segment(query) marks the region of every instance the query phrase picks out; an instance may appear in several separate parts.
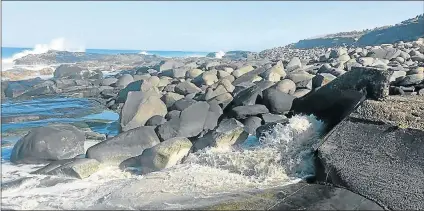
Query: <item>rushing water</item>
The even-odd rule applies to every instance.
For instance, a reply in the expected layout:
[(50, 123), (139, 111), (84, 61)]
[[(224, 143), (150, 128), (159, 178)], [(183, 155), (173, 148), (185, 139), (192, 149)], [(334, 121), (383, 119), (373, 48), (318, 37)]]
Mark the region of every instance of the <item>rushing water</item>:
[[(312, 156), (311, 146), (317, 142), (322, 130), (323, 124), (312, 116), (293, 116), (287, 125), (278, 125), (264, 137), (259, 140), (252, 135), (242, 146), (223, 149), (205, 149), (189, 155), (184, 162), (169, 169), (144, 175), (131, 174), (112, 167), (105, 167), (89, 177), (83, 180), (41, 175), (33, 175), (28, 173), (42, 167), (39, 165), (13, 165), (8, 162), (11, 147), (2, 149), (2, 208), (21, 209), (178, 209), (191, 208), (208, 205), (230, 194), (287, 185), (313, 173)], [(111, 126), (117, 117), (109, 112), (88, 115), (72, 118), (58, 118), (55, 111), (63, 112), (63, 108), (72, 107), (77, 114), (80, 106), (86, 110), (91, 108), (92, 104), (87, 99), (40, 100), (54, 118), (47, 118), (36, 123), (8, 123), (1, 125), (9, 130), (21, 127), (38, 126), (58, 121), (77, 122), (91, 121), (102, 119), (105, 124), (94, 124), (93, 130), (104, 133), (116, 134), (116, 128)], [(33, 102), (10, 103), (3, 106), (5, 114), (10, 116), (23, 111), (32, 115), (42, 113), (46, 109), (38, 110), (38, 106)], [(10, 136), (6, 139), (10, 141), (19, 138)]]

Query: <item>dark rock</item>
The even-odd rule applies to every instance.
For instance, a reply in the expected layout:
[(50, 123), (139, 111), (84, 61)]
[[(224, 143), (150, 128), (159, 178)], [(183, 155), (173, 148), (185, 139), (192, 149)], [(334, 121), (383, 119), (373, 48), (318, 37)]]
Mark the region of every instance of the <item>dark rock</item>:
[(79, 154), (84, 153), (84, 147), (85, 135), (75, 127), (70, 125), (66, 125), (51, 125), (33, 129), (16, 143), (12, 151), (10, 159), (12, 163), (41, 163), (58, 160), (72, 158)]
[(171, 110), (173, 111), (169, 111), (166, 115), (165, 117), (168, 122), (169, 120), (175, 118), (179, 118), (181, 111), (175, 110)]
[(204, 131), (213, 130), (218, 125), (218, 121), (220, 117), (223, 113), (223, 111), (222, 109), (217, 102), (213, 101), (215, 102), (208, 102), (210, 106), (209, 109), (209, 111), (207, 117), (205, 121), (204, 128), (203, 126)]
[(155, 132), (153, 127), (143, 126), (145, 127), (140, 127), (121, 133), (114, 137), (105, 141), (99, 143), (91, 147), (87, 151), (87, 158), (97, 159), (99, 162), (114, 165), (119, 164), (123, 161), (129, 158), (139, 155), (143, 150), (154, 146), (160, 142)]
[(226, 119), (221, 121), (218, 127), (213, 131), (208, 132), (206, 135), (196, 140), (195, 145), (194, 143), (193, 150), (195, 151), (203, 149), (207, 147), (218, 147), (216, 148), (227, 147), (241, 143), (248, 137), (248, 133), (244, 131), (244, 125), (235, 119), (231, 118), (232, 119)]
[(64, 176), (71, 177), (81, 179), (87, 178), (98, 170), (100, 164), (97, 160), (93, 159), (81, 158), (77, 159), (73, 158), (75, 159), (70, 159), (55, 161), (44, 167), (32, 173), (33, 174), (43, 174), (61, 176), (66, 175)]
[(232, 85), (236, 86), (240, 84), (248, 82), (252, 82), (255, 78), (256, 77), (260, 74), (265, 72), (267, 70), (264, 68), (257, 68), (244, 74), (239, 77), (232, 82)]
[(192, 105), (196, 103), (197, 103), (197, 101), (192, 99), (188, 99), (182, 98), (184, 99), (177, 100), (173, 105), (171, 108), (171, 110), (175, 110), (182, 111)]
[(162, 124), (166, 122), (166, 120), (163, 116), (157, 115), (156, 115), (152, 117), (148, 120), (147, 121), (145, 125), (148, 126), (157, 126)]
[(335, 127), (324, 140), (323, 144), (318, 149), (319, 166), (322, 166), (317, 173), (317, 179), (320, 181), (326, 181), (338, 186), (344, 187), (376, 202), (388, 210), (404, 210), (408, 209), (415, 210), (424, 209), (424, 201), (423, 184), (424, 172), (422, 169), (424, 162), (423, 156), (424, 148), (422, 142), (424, 135), (424, 131), (413, 129), (405, 129), (378, 121), (370, 121), (370, 120), (348, 117)]
[(176, 102), (184, 98), (184, 96), (176, 93), (170, 92), (167, 93), (161, 97), (161, 99), (165, 104), (167, 108), (171, 108)]
[(272, 113), (261, 114), (262, 119), (265, 124), (268, 123), (280, 121), (287, 119), (287, 117), (283, 115), (271, 114)]
[(276, 121), (268, 123), (267, 123), (258, 127), (256, 130), (256, 136), (258, 139), (264, 136), (274, 130), (274, 127), (278, 124), (286, 125), (289, 121), (288, 119), (283, 119), (281, 120)]
[(256, 134), (256, 129), (261, 126), (262, 119), (256, 116), (252, 116), (248, 118), (243, 122), (246, 133), (247, 131), (250, 134)]
[(282, 114), (287, 112), (291, 109), (293, 100), (294, 100), (294, 97), (290, 95), (280, 91), (275, 88), (277, 87), (272, 87), (263, 91), (263, 99), (264, 103), (267, 107), (272, 113)]
[(119, 78), (116, 83), (115, 82), (116, 87), (125, 87), (129, 85), (130, 83), (134, 82), (134, 80), (133, 76), (132, 76), (128, 74), (125, 74), (120, 77)]
[(202, 90), (192, 83), (190, 82), (184, 81), (186, 82), (182, 82), (175, 86), (175, 92), (182, 95), (187, 95), (189, 94), (201, 92)]
[(250, 116), (255, 116), (261, 114), (269, 113), (269, 111), (266, 106), (258, 104), (255, 105), (239, 106), (233, 108), (231, 114), (231, 116), (235, 117), (237, 119), (244, 119)]
[(389, 80), (393, 71), (362, 67), (360, 68), (354, 68), (350, 71), (334, 80), (317, 90), (300, 98), (296, 98), (293, 102), (292, 110), (296, 113), (313, 114), (327, 123), (330, 128), (339, 122), (354, 109), (367, 97), (375, 99), (384, 99), (389, 93)]
[(80, 67), (72, 65), (64, 64), (63, 64), (56, 68), (56, 69), (54, 72), (54, 77), (57, 78), (76, 79), (82, 79), (82, 71), (83, 71)]

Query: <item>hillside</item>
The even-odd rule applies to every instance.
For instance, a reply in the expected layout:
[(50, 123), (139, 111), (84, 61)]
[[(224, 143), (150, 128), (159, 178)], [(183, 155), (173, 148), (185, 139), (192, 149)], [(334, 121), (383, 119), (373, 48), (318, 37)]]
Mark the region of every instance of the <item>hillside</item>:
[(362, 46), (371, 45), (388, 44), (392, 44), (399, 41), (411, 41), (416, 40), (420, 37), (424, 37), (424, 15), (422, 14), (412, 18), (395, 25), (379, 27), (372, 29), (368, 29), (360, 31), (343, 32), (301, 40), (298, 42), (293, 44), (293, 47), (301, 49), (320, 48), (336, 47), (338, 46), (349, 45)]

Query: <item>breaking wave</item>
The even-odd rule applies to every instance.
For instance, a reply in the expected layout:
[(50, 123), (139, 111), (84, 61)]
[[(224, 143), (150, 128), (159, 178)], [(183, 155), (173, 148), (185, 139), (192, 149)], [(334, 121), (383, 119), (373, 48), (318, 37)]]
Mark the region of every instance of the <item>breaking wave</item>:
[[(14, 61), (18, 59), (22, 58), (28, 55), (35, 54), (40, 54), (48, 52), (50, 50), (64, 51), (75, 52), (85, 52), (85, 48), (83, 47), (76, 47), (64, 38), (57, 38), (52, 40), (49, 44), (36, 44), (32, 50), (25, 50), (21, 52), (14, 54), (12, 57), (8, 58), (2, 59), (2, 71), (8, 70), (13, 68), (15, 64)], [(34, 69), (41, 69), (46, 67), (46, 66), (41, 64), (39, 68), (35, 67), (32, 68)]]
[[(243, 146), (224, 149), (208, 148), (189, 155), (183, 163), (168, 169), (143, 175), (131, 174), (113, 167), (106, 167), (87, 178), (82, 180), (42, 175), (34, 175), (27, 173), (41, 167), (28, 165), (18, 166), (7, 163), (2, 163), (2, 209), (186, 209), (207, 205), (229, 194), (288, 185), (297, 182), (303, 177), (313, 174), (312, 146), (317, 143), (323, 128), (323, 123), (312, 116), (295, 116), (290, 119), (288, 124), (279, 124), (259, 140), (251, 136)], [(16, 178), (21, 180), (16, 182)]]

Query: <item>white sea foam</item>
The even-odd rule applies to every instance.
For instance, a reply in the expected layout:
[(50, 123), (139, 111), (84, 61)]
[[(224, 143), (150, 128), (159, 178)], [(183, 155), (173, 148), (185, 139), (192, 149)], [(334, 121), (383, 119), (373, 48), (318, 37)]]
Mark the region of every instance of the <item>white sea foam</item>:
[(215, 57), (220, 59), (221, 58), (225, 55), (225, 52), (224, 51), (220, 51), (215, 53)]
[(248, 148), (215, 149), (209, 148), (189, 155), (183, 163), (169, 169), (144, 175), (131, 174), (112, 167), (103, 168), (88, 178), (81, 180), (75, 179), (62, 181), (56, 184), (47, 185), (43, 180), (57, 178), (53, 176), (31, 175), (27, 173), (33, 170), (38, 166), (14, 166), (6, 163), (2, 164), (2, 182), (24, 177), (29, 178), (15, 187), (10, 187), (2, 191), (2, 208), (21, 209), (183, 209), (196, 207), (208, 204), (230, 194), (285, 185), (299, 181), (301, 177), (311, 174), (313, 170), (311, 150), (312, 145), (316, 143), (324, 124), (311, 116), (293, 116), (287, 125), (278, 125), (263, 138), (259, 140), (260, 145)]
[[(21, 52), (15, 54), (11, 57), (9, 58), (2, 59), (2, 71), (8, 70), (13, 68), (15, 64), (14, 63), (15, 59), (19, 59), (31, 54), (40, 54), (48, 52), (50, 50), (64, 51), (75, 52), (85, 52), (85, 48), (81, 46), (77, 47), (74, 47), (75, 45), (68, 41), (64, 38), (57, 38), (52, 40), (49, 44), (36, 44), (32, 50), (25, 50)], [(33, 66), (38, 70), (44, 68), (43, 64), (39, 64), (41, 65)]]
[(150, 55), (145, 51), (143, 51), (138, 54), (146, 55)]

